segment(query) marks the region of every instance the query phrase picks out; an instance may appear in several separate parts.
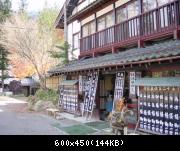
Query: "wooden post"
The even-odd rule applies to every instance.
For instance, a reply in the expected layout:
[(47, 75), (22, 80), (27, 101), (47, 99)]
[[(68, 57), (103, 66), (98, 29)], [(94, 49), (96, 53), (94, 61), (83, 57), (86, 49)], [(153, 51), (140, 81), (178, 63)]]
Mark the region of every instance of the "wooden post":
[(94, 59), (95, 56), (96, 57), (95, 53), (94, 51), (92, 55)]
[(138, 40), (138, 48), (143, 48), (144, 46), (144, 41), (142, 40)]
[(67, 4), (66, 0), (65, 0), (64, 7), (64, 37), (66, 43), (67, 41)]
[(174, 31), (174, 38), (175, 40), (179, 40), (180, 38), (180, 30), (176, 29)]
[(116, 51), (116, 50), (113, 46), (112, 48), (112, 53), (113, 55)]

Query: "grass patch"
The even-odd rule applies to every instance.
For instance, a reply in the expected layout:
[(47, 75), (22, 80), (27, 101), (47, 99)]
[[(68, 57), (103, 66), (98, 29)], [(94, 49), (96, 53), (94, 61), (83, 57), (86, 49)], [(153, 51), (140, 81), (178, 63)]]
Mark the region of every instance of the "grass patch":
[(97, 122), (93, 122), (85, 123), (85, 125), (92, 127), (99, 130), (105, 129), (110, 127), (109, 122), (95, 121)]
[(84, 125), (73, 125), (75, 126), (65, 127), (64, 128), (60, 127), (60, 129), (64, 131), (70, 135), (86, 135), (97, 132), (97, 131)]
[(62, 130), (63, 129), (62, 126), (58, 123), (55, 123), (53, 124), (50, 125), (52, 126)]

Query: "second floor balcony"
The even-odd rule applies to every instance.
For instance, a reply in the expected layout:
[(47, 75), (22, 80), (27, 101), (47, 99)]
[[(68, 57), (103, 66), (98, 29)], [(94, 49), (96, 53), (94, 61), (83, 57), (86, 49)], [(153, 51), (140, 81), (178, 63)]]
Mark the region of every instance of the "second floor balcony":
[(87, 55), (94, 52), (102, 52), (110, 50), (113, 48), (118, 48), (123, 47), (130, 44), (134, 44), (138, 42), (139, 41), (148, 41), (160, 38), (173, 36), (174, 32), (178, 32), (177, 35), (179, 34), (180, 26), (180, 1), (178, 0), (177, 0), (157, 8), (145, 13), (139, 15), (135, 17), (120, 23), (88, 36), (80, 39), (80, 56), (83, 56), (87, 54)]

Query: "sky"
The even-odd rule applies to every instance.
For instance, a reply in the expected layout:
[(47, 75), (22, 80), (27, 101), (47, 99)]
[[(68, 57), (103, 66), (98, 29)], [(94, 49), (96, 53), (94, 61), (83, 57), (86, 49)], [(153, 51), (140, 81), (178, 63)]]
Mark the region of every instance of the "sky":
[[(52, 7), (56, 6), (60, 9), (62, 6), (65, 0), (27, 0), (28, 4), (28, 6), (27, 11), (30, 12), (38, 12), (42, 10), (44, 6), (46, 1), (47, 1), (47, 5), (48, 7)], [(18, 10), (20, 2), (20, 0), (12, 0), (12, 8), (14, 11)]]

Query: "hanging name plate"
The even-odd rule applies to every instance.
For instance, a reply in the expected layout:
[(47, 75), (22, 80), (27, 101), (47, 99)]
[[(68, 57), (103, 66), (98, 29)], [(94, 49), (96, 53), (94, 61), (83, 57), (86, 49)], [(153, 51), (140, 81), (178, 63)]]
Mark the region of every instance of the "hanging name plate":
[[(130, 95), (136, 95), (136, 87), (135, 86), (134, 83), (136, 79), (141, 78), (141, 72), (130, 72)], [(139, 92), (138, 92), (139, 93)], [(139, 95), (139, 94), (138, 95)]]
[(114, 103), (123, 97), (124, 93), (124, 86), (125, 76), (125, 72), (118, 72), (116, 75), (115, 87), (114, 94)]

